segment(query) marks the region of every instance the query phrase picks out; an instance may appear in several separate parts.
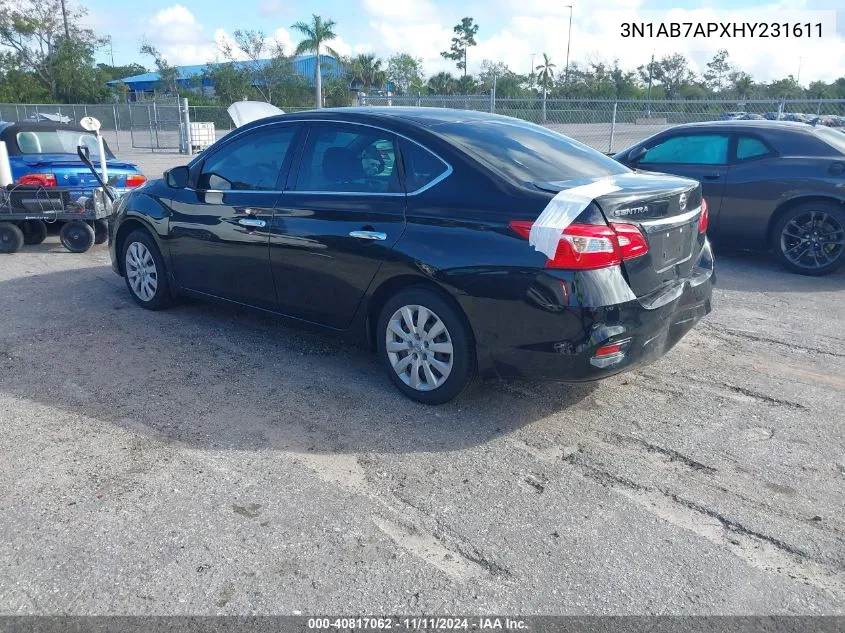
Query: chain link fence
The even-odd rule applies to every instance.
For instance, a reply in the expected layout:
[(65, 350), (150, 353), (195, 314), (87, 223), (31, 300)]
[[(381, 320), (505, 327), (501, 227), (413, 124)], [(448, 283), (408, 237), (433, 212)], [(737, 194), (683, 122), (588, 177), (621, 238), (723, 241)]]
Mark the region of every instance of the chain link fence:
[(588, 100), (562, 99), (501, 99), (490, 95), (360, 97), (359, 105), (437, 107), (484, 111), (515, 117), (540, 124), (566, 135), (603, 152), (617, 152), (671, 126), (685, 123), (734, 119), (797, 121), (834, 127), (845, 130), (845, 100), (824, 99), (820, 100)]
[[(493, 94), (425, 96), (359, 97), (359, 105), (438, 107), (491, 112), (531, 121), (553, 129), (603, 152), (616, 152), (668, 127), (683, 123), (730, 119), (763, 119), (800, 121), (845, 129), (845, 100), (823, 99), (819, 100), (587, 100), (527, 98), (517, 99), (496, 98)], [(115, 151), (131, 149), (170, 152), (185, 151), (185, 111), (177, 100), (125, 104), (0, 104), (0, 120), (15, 122), (58, 116), (75, 123), (85, 116), (92, 116), (101, 121), (104, 137)], [(192, 106), (189, 102), (187, 112), (190, 122), (214, 124), (217, 139), (234, 129), (226, 106)], [(284, 112), (295, 112), (310, 109), (305, 107), (283, 107)]]

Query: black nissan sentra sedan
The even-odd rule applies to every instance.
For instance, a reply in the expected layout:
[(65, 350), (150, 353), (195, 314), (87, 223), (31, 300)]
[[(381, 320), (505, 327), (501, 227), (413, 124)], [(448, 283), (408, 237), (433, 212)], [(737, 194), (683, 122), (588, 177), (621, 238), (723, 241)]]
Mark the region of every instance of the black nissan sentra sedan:
[[(569, 138), (521, 120), (475, 112), (433, 109), (367, 107), (315, 111), (265, 118), (236, 129), (191, 162), (123, 197), (109, 233), (112, 261), (138, 305), (155, 311), (183, 294), (234, 302), (358, 337), (376, 349), (390, 379), (408, 398), (435, 405), (453, 399), (475, 377), (526, 377), (567, 381), (596, 380), (656, 359), (672, 347), (709, 310), (715, 266), (706, 236), (707, 208), (697, 181), (674, 176), (640, 174)], [(541, 223), (554, 248), (537, 251), (534, 233)], [(584, 201), (578, 192), (600, 192)], [(568, 207), (568, 218), (550, 211)]]

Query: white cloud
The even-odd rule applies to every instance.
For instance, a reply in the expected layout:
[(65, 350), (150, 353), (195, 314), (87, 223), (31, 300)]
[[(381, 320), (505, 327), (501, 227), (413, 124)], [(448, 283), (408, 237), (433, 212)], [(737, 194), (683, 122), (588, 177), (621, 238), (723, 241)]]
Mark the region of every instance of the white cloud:
[(207, 36), (203, 27), (196, 19), (192, 12), (182, 5), (176, 4), (161, 10), (152, 16), (148, 22), (148, 31), (145, 39), (155, 46), (169, 63), (176, 65), (187, 64), (196, 64), (215, 59), (217, 55), (217, 48), (212, 39)]

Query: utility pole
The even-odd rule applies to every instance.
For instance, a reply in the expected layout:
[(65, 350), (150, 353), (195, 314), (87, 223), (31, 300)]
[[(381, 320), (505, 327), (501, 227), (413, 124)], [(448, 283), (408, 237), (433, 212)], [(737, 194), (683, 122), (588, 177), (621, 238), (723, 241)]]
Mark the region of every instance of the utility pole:
[(67, 17), (66, 5), (65, 0), (61, 0), (61, 7), (64, 27), (65, 35), (66, 39), (70, 39), (68, 22)]
[(800, 87), (800, 77), (802, 61), (802, 57), (799, 57), (798, 74), (797, 73), (796, 85), (797, 83)]
[(569, 16), (569, 22), (567, 42), (566, 62), (565, 69), (565, 73), (564, 86), (566, 90), (568, 87), (568, 82), (569, 60), (570, 53), (571, 35), (572, 19), (573, 9), (573, 5), (565, 5), (566, 8), (569, 8), (570, 15)]
[(650, 95), (652, 84), (652, 72), (654, 61), (654, 50), (648, 67), (649, 71), (647, 93), (647, 115), (649, 119), (651, 117), (650, 102)]
[(529, 87), (533, 87), (534, 79), (534, 64), (536, 53), (532, 52), (531, 54), (531, 62), (529, 76)]

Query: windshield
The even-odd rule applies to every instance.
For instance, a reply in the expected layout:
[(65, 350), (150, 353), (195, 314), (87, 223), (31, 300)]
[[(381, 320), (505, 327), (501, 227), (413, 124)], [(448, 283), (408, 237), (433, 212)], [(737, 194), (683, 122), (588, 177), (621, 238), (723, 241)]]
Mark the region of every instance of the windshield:
[[(17, 132), (16, 137), (17, 144), (21, 154), (68, 154), (77, 155), (77, 145), (87, 147), (92, 161), (100, 160), (97, 139), (95, 135), (84, 131), (61, 129), (59, 130), (24, 130)], [(113, 158), (113, 155), (104, 141), (104, 145), (107, 158)]]
[(489, 121), (466, 121), (438, 126), (436, 130), (477, 159), (503, 175), (520, 183), (543, 182), (602, 177), (630, 172), (630, 170), (608, 157), (589, 147), (546, 128), (525, 122)]
[(845, 154), (845, 132), (825, 127), (816, 127), (814, 130), (816, 135), (827, 144), (833, 147), (842, 154)]

